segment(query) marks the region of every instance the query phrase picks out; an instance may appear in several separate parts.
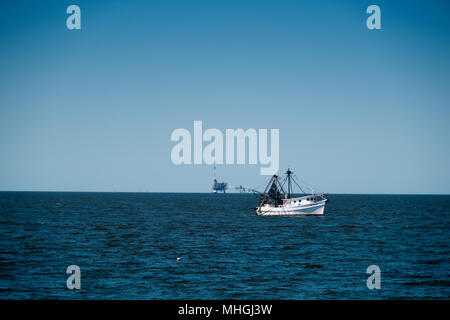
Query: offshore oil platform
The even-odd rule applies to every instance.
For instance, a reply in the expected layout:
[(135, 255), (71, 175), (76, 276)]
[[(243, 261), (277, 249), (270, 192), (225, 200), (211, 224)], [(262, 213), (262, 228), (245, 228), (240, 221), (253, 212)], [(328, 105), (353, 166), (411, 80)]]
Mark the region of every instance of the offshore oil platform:
[(228, 186), (228, 183), (224, 182), (218, 182), (216, 178), (216, 166), (214, 166), (213, 182), (212, 189), (212, 193), (216, 193), (221, 192), (226, 193), (226, 190), (239, 190), (240, 194), (241, 193), (246, 191), (244, 187), (241, 186), (243, 185), (237, 186)]

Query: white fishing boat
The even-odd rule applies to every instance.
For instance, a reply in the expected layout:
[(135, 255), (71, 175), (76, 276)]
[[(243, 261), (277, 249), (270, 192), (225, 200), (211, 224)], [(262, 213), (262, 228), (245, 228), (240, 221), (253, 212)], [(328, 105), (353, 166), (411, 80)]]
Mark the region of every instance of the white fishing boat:
[[(293, 172), (288, 169), (286, 173), (286, 177), (282, 180), (276, 175), (273, 175), (266, 188), (263, 193), (253, 190), (251, 190), (260, 196), (259, 205), (255, 208), (257, 215), (264, 216), (287, 216), (310, 215), (323, 215), (326, 202), (328, 201), (325, 193), (316, 193), (312, 188), (308, 194), (294, 178)], [(301, 191), (303, 195), (294, 194), (293, 189), (293, 182)]]

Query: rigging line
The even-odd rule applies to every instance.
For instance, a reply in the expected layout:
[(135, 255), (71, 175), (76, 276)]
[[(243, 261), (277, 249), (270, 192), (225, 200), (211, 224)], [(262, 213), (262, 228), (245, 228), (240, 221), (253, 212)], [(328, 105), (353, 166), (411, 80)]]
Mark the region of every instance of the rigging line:
[(262, 186), (266, 184), (266, 182), (262, 181), (264, 182), (261, 182), (258, 186), (253, 189), (257, 190), (260, 189)]
[(279, 180), (278, 182), (280, 186), (281, 191), (285, 194), (286, 192), (284, 190), (283, 185), (284, 187), (284, 182), (286, 179), (286, 177), (283, 181), (283, 184), (279, 183), (281, 182)]
[(281, 182), (280, 184), (283, 186), (285, 185), (287, 178), (286, 176)]
[(306, 193), (300, 186), (295, 179), (292, 179), (294, 182), (300, 189), (303, 193), (305, 196), (306, 194)]
[(305, 181), (301, 179), (296, 175), (294, 176), (307, 187), (311, 190), (314, 190), (314, 188)]
[(276, 186), (276, 179), (273, 175), (272, 177), (269, 182), (269, 183), (266, 187), (264, 193), (266, 193), (271, 189), (273, 184), (275, 183)]

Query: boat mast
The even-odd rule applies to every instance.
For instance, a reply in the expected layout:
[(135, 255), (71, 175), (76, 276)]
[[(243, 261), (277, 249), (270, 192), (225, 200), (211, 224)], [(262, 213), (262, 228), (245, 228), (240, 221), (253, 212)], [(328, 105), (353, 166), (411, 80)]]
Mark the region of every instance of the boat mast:
[(291, 174), (293, 174), (293, 173), (288, 167), (287, 173), (286, 171), (287, 177), (288, 186), (287, 191), (287, 198), (290, 198), (293, 193), (291, 179)]

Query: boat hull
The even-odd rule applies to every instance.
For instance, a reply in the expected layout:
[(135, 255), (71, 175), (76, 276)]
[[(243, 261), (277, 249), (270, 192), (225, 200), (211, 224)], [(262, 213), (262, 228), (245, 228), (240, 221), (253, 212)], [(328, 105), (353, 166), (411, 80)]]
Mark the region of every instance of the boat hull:
[(324, 215), (325, 201), (321, 201), (321, 202), (310, 205), (300, 206), (282, 206), (276, 207), (264, 206), (256, 209), (257, 215), (264, 216), (293, 216), (316, 215)]

